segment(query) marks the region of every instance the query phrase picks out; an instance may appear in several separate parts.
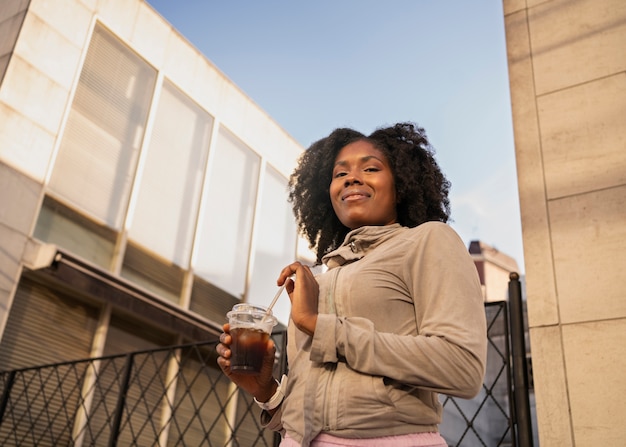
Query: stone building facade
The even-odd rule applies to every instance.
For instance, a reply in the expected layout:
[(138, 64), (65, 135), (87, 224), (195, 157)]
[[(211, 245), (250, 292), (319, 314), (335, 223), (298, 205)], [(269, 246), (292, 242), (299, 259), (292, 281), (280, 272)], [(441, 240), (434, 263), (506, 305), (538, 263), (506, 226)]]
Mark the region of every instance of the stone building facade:
[(523, 236), (528, 310), (539, 435), (541, 446), (620, 446), (626, 438), (625, 414), (626, 370), (626, 257), (626, 2), (619, 0), (503, 0)]

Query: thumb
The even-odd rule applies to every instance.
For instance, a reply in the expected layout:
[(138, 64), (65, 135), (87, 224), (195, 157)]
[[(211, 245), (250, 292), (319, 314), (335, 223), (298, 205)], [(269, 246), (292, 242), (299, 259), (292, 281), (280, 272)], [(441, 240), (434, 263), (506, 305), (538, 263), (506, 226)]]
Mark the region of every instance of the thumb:
[(273, 372), (275, 360), (276, 347), (274, 341), (270, 339), (267, 344), (267, 348), (263, 360), (263, 362), (260, 373), (260, 379), (268, 378), (269, 381), (271, 381), (273, 377)]
[(265, 353), (263, 363), (264, 361), (264, 365), (267, 364), (271, 365), (273, 367), (275, 360), (276, 349), (274, 341), (270, 339), (267, 344), (267, 348)]

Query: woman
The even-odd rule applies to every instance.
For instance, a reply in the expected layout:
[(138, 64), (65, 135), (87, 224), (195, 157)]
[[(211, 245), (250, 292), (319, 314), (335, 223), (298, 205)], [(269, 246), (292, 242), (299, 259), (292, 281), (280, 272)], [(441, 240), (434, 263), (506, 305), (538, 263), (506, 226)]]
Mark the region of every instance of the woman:
[(275, 348), (270, 341), (262, 373), (258, 376), (242, 376), (230, 372), (229, 328), (226, 324), (217, 349), (218, 363), (228, 377), (253, 396), (263, 409), (262, 420), (266, 426), (283, 434), (282, 446), (447, 446), (438, 432), (442, 412), (438, 392), (469, 399), (478, 393), (482, 383), (486, 358), (486, 326), (482, 294), (475, 266), (459, 236), (446, 224), (449, 216), (448, 183), (439, 168), (423, 130), (408, 122), (377, 130), (368, 137), (351, 129), (338, 129), (306, 150), (290, 179), (290, 196), (299, 227), (317, 254), (317, 262), (328, 266), (324, 273), (314, 276), (310, 268), (295, 261), (280, 272), (277, 285), (285, 283), (292, 304), (287, 347), (289, 374), (279, 385), (271, 376)]

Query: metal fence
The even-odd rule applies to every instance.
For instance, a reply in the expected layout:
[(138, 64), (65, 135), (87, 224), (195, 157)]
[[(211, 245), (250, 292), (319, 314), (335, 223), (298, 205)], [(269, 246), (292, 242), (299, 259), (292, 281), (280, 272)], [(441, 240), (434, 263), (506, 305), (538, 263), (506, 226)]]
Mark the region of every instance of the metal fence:
[[(259, 423), (259, 409), (250, 397), (236, 389), (217, 367), (214, 341), (130, 353), (126, 354), (10, 371), (0, 374), (2, 393), (0, 404), (0, 446), (142, 446), (190, 446), (267, 447), (277, 445), (276, 434), (263, 430)], [(279, 354), (284, 346), (277, 343)]]
[[(215, 342), (205, 342), (18, 370), (0, 373), (0, 446), (160, 446), (205, 446), (236, 447), (277, 446), (280, 440), (275, 433), (263, 430), (259, 423), (259, 409), (248, 395), (237, 390), (216, 366)], [(486, 303), (489, 345), (487, 374), (481, 393), (473, 401), (443, 396), (444, 422), (439, 429), (449, 445), (462, 447), (485, 446), (527, 446), (520, 438), (515, 419), (513, 375), (511, 365), (508, 307), (506, 302)], [(285, 348), (286, 337), (284, 333), (273, 336), (278, 348), (277, 376), (286, 369)]]
[(529, 374), (527, 368), (525, 337), (526, 330), (524, 322), (521, 287), (519, 276), (516, 272), (511, 272), (509, 284), (509, 301), (485, 303), (488, 345), (486, 373), (481, 392), (472, 400), (457, 399), (449, 396), (443, 396), (444, 417), (439, 429), (449, 445), (456, 447), (533, 447), (533, 438), (529, 399)]
[(486, 303), (488, 347), (487, 360), (487, 371), (481, 391), (477, 397), (471, 400), (460, 399), (447, 396), (441, 396), (444, 409), (443, 422), (440, 426), (440, 432), (450, 446), (466, 447), (483, 446), (491, 447), (513, 445), (512, 438), (511, 405), (511, 380), (509, 341), (510, 337), (507, 318), (508, 307), (506, 302)]

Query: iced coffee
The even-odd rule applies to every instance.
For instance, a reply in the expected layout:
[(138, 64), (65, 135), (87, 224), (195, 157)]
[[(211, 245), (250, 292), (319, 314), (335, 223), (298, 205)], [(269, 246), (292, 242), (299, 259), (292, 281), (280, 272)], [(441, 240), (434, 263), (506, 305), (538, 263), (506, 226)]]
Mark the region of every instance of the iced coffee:
[(236, 373), (253, 374), (259, 374), (272, 330), (277, 323), (277, 319), (263, 307), (242, 303), (235, 305), (231, 311), (226, 314), (230, 325), (230, 334), (232, 339), (230, 347), (231, 353), (231, 370)]

